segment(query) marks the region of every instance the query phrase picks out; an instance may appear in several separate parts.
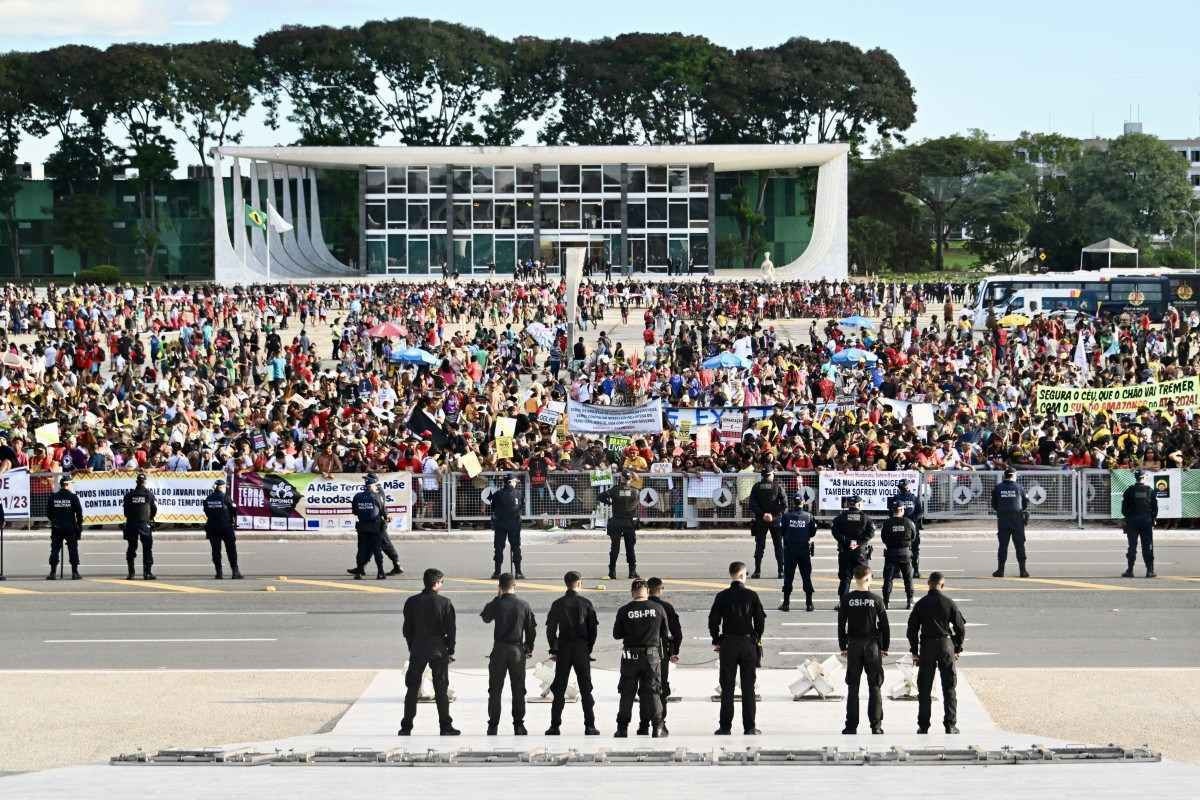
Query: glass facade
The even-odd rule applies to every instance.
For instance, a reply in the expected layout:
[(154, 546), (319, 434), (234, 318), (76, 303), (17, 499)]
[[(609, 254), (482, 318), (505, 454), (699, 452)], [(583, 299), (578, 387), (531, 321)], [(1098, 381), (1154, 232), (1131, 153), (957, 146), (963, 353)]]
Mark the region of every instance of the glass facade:
[(365, 178), (366, 258), (370, 271), (391, 274), (438, 274), (451, 262), (458, 274), (512, 274), (518, 262), (538, 259), (555, 268), (562, 266), (565, 248), (583, 245), (595, 267), (610, 263), (618, 270), (630, 265), (634, 271), (666, 271), (669, 261), (679, 270), (707, 271), (710, 264), (710, 226), (709, 167), (705, 165), (584, 164), (498, 165), (467, 167), (448, 165), (367, 168)]

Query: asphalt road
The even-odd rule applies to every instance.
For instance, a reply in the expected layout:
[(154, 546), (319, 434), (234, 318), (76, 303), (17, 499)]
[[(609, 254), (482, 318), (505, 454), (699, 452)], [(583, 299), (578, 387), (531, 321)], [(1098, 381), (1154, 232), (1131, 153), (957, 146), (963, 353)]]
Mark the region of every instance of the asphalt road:
[[(94, 540), (83, 544), (84, 581), (45, 582), (46, 544), (41, 542), (8, 542), (6, 552), (8, 580), (0, 585), (0, 669), (275, 669), (384, 668), (402, 665), (407, 655), (399, 633), (403, 598), (419, 589), (419, 570), (433, 564), (447, 573), (446, 589), (459, 611), (458, 664), (483, 667), (492, 636), (477, 614), (493, 592), (490, 545), (479, 542), (407, 542), (400, 545), (405, 574), (400, 579), (352, 581), (341, 571), (353, 561), (353, 543), (246, 541), (241, 546), (245, 582), (213, 581), (206, 542), (160, 542), (156, 548), (158, 582), (124, 581), (123, 542)], [(1030, 544), (1031, 579), (993, 579), (994, 545), (986, 538), (927, 541), (922, 549), (922, 569), (946, 572), (948, 593), (960, 601), (969, 625), (966, 667), (1172, 667), (1200, 665), (1200, 541), (1159, 541), (1156, 580), (1116, 578), (1123, 567), (1123, 542), (1104, 540), (1054, 540)], [(680, 660), (686, 665), (703, 665), (714, 658), (704, 629), (712, 595), (725, 585), (725, 568), (731, 559), (750, 559), (751, 540), (644, 541), (639, 549), (639, 573), (664, 577), (668, 597), (681, 613), (686, 641)], [(558, 542), (526, 543), (522, 593), (541, 617), (561, 591), (561, 574), (579, 568), (602, 621), (596, 659), (615, 663), (617, 647), (609, 634), (613, 610), (628, 599), (628, 581), (600, 579), (607, 562), (607, 538), (599, 534)], [(835, 649), (835, 562), (832, 544), (821, 542), (815, 562), (817, 611), (778, 613), (779, 589), (769, 552), (765, 580), (753, 581), (768, 610), (765, 666), (788, 667)], [(893, 653), (904, 653), (903, 589), (897, 582), (893, 599)], [(544, 654), (544, 637), (539, 630), (539, 654)]]

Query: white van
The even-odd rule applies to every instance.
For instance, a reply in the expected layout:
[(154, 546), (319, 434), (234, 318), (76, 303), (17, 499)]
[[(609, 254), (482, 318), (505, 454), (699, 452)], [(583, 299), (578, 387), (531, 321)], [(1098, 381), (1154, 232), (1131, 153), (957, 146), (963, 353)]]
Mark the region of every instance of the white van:
[[(1073, 324), (1077, 316), (1081, 314), (1090, 316), (1095, 311), (1085, 293), (1077, 289), (1048, 288), (1046, 289), (1021, 289), (1012, 294), (1005, 304), (995, 306), (995, 316), (997, 320), (1009, 314), (1021, 314), (1031, 318), (1039, 314), (1051, 315), (1063, 318), (1069, 325)], [(974, 330), (987, 330), (988, 309), (980, 308), (974, 313), (973, 326)]]

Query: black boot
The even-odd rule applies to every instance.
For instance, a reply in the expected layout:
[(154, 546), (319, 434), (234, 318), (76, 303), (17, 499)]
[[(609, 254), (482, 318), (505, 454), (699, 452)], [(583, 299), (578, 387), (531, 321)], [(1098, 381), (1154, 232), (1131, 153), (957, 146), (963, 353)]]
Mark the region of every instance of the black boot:
[(235, 580), (242, 580), (243, 576), (235, 565), (232, 569), (232, 573), (231, 577)]
[(790, 612), (790, 595), (784, 594), (782, 602), (778, 609), (781, 612)]
[(608, 578), (612, 580), (616, 580), (616, 575), (615, 564), (610, 564), (608, 570)]
[(665, 738), (668, 734), (665, 724), (660, 723), (660, 724), (654, 726), (652, 732), (652, 738)]
[(72, 566), (72, 580), (80, 580), (81, 576), (77, 566)]
[(391, 570), (386, 574), (395, 576), (402, 575), (404, 571), (401, 568), (398, 563), (399, 562), (394, 562)]
[(997, 578), (1004, 578), (1004, 564), (1002, 563), (998, 565), (997, 570), (992, 573), (992, 577)]
[(890, 594), (884, 594), (883, 597), (884, 604), (886, 609), (890, 607)]
[(143, 574), (143, 580), (156, 580), (157, 578), (153, 573), (149, 571), (145, 571)]
[(127, 576), (126, 580), (134, 580), (135, 576), (135, 570), (134, 561), (131, 559), (127, 559), (127, 565), (128, 569)]
[(500, 563), (497, 563), (494, 568), (494, 570), (489, 579), (495, 580), (499, 579), (501, 572), (501, 567)]
[(814, 612), (814, 607), (811, 593), (806, 593), (806, 612)]
[(639, 724), (636, 730), (636, 735), (641, 736), (648, 736), (650, 733), (650, 724), (647, 722), (643, 722)]
[(1121, 577), (1126, 578), (1134, 578), (1134, 572), (1135, 560), (1127, 560), (1127, 569), (1121, 575)]
[(214, 579), (219, 580), (223, 579), (223, 574), (222, 567), (218, 565), (215, 570)]
[(906, 610), (911, 609), (913, 600), (912, 595), (907, 595), (906, 598), (906, 607), (905, 605)]
[(750, 577), (753, 579), (759, 579), (761, 576), (761, 560), (756, 560), (755, 563), (753, 572)]
[(619, 726), (616, 730), (614, 734), (614, 738), (627, 738), (628, 736), (627, 726)]
[(1022, 578), (1027, 578), (1031, 576), (1026, 569), (1025, 562), (1021, 561), (1019, 564), (1019, 576)]
[(46, 580), (50, 581), (57, 580), (57, 566), (52, 566), (50, 571), (46, 577)]
[(628, 578), (632, 580), (633, 579), (637, 579), (641, 577), (637, 572), (635, 566), (631, 565), (628, 572)]
[(1154, 570), (1153, 561), (1147, 562), (1147, 567), (1146, 578), (1155, 578), (1156, 574)]
[(514, 577), (519, 580), (525, 579), (524, 575), (521, 568), (521, 562), (517, 561), (514, 565), (515, 571)]

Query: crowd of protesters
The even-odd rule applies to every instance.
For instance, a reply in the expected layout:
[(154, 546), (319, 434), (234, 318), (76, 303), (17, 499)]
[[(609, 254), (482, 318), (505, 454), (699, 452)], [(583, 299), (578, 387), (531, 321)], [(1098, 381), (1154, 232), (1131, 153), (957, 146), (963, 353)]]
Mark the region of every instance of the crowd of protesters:
[[(961, 311), (971, 288), (946, 284), (587, 280), (580, 289), (574, 342), (567, 341), (567, 303), (560, 279), (409, 282), (227, 287), (213, 286), (5, 288), (1, 296), (0, 469), (26, 464), (35, 472), (120, 469), (333, 472), (412, 470), (431, 482), (440, 473), (463, 470), (461, 457), (473, 453), (485, 470), (527, 470), (535, 487), (555, 471), (618, 466), (638, 471), (666, 461), (679, 472), (737, 472), (772, 465), (779, 469), (996, 469), (1006, 465), (1050, 468), (1193, 467), (1200, 463), (1200, 416), (1175, 408), (1119, 414), (1038, 415), (1033, 399), (1037, 385), (1123, 386), (1196, 374), (1199, 349), (1195, 325), (1172, 309), (1164, 325), (1126, 316), (1069, 323), (1040, 315), (1022, 327), (973, 331)], [(537, 418), (549, 403), (569, 398), (590, 403), (631, 405), (661, 397), (667, 406), (769, 408), (737, 439), (698, 447), (696, 430), (640, 435), (616, 450), (597, 437), (574, 436)], [(501, 416), (516, 420), (511, 455), (497, 453), (494, 422)], [(830, 359), (851, 346), (869, 352), (878, 360), (834, 367)], [(706, 369), (702, 362), (725, 351), (746, 359), (748, 368)], [(934, 423), (923, 424), (893, 401), (931, 405)], [(641, 332), (635, 341), (612, 335), (617, 318)], [(429, 354), (425, 364), (395, 358), (417, 348)], [(838, 323), (853, 314), (876, 321), (867, 326)], [(396, 322), (400, 330), (379, 336), (377, 325)], [(529, 336), (533, 324), (548, 335)]]

